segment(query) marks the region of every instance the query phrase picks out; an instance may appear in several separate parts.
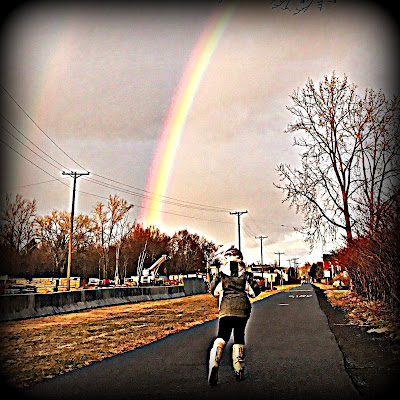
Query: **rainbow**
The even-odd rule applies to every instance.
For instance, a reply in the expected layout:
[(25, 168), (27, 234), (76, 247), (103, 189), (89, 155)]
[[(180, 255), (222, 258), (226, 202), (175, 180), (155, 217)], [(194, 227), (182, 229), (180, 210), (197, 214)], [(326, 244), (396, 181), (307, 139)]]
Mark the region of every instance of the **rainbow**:
[(218, 6), (207, 22), (192, 52), (170, 106), (167, 117), (164, 122), (162, 131), (151, 166), (146, 185), (146, 191), (153, 194), (142, 201), (142, 210), (139, 220), (149, 226), (154, 225), (159, 227), (162, 217), (162, 204), (158, 201), (166, 194), (176, 155), (184, 129), (186, 120), (203, 77), (213, 54), (236, 8), (236, 3), (224, 2)]

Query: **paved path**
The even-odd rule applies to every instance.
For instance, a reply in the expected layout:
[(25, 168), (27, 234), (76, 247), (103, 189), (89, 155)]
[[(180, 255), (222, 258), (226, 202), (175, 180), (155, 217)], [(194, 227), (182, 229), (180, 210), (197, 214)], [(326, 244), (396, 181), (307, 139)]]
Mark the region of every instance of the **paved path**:
[(308, 284), (275, 295), (253, 304), (253, 309), (246, 333), (246, 360), (247, 380), (240, 382), (234, 379), (230, 363), (231, 341), (226, 347), (223, 355), (218, 386), (210, 387), (207, 382), (207, 352), (217, 332), (217, 321), (212, 321), (168, 337), (146, 346), (105, 360), (41, 383), (24, 393), (29, 398), (52, 399), (182, 399), (244, 399), (277, 399), (281, 400), (312, 399), (336, 400), (345, 399), (360, 399), (344, 367), (343, 357), (329, 328), (326, 317), (319, 306), (313, 287)]

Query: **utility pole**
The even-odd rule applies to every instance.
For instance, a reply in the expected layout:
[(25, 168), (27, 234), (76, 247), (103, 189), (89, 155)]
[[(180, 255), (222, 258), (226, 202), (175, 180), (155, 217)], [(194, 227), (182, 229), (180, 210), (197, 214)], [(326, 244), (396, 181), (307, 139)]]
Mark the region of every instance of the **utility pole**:
[(77, 178), (81, 177), (83, 175), (88, 175), (91, 173), (87, 172), (82, 173), (72, 172), (74, 171), (68, 172), (62, 171), (62, 175), (67, 175), (73, 178), (74, 179), (73, 186), (72, 202), (71, 217), (70, 231), (69, 240), (68, 256), (67, 277), (67, 291), (71, 290), (70, 289), (70, 277), (72, 257), (72, 244), (73, 228), (74, 214), (75, 202), (76, 182)]
[(237, 215), (238, 219), (238, 245), (240, 252), (241, 250), (241, 245), (240, 228), (240, 216), (243, 214), (248, 213), (247, 209), (246, 211), (240, 211), (230, 212), (230, 215)]
[(263, 239), (269, 238), (267, 237), (269, 236), (264, 236), (260, 235), (260, 236), (254, 238), (256, 239), (260, 239), (261, 253), (261, 265), (265, 265), (263, 263), (263, 247), (262, 243)]
[(294, 268), (295, 270), (296, 276), (297, 278), (298, 272), (298, 267), (299, 263), (296, 261), (300, 258), (297, 257), (295, 258), (293, 258), (288, 260), (289, 262), (290, 268), (291, 266), (291, 261), (293, 261)]
[(279, 266), (280, 268), (280, 257), (281, 253), (282, 255), (286, 253), (282, 252), (276, 252), (273, 254), (277, 254), (278, 256), (278, 260)]
[(293, 258), (295, 271), (296, 271), (296, 277), (298, 277), (298, 267), (299, 263), (296, 261), (300, 258), (296, 257), (298, 258)]

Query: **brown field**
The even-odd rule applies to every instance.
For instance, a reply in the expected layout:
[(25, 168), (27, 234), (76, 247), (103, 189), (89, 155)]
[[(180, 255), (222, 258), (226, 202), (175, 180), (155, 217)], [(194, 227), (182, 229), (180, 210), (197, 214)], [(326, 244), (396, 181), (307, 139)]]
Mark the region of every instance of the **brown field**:
[[(9, 385), (16, 387), (26, 387), (47, 378), (73, 370), (114, 355), (129, 351), (157, 340), (169, 335), (216, 318), (218, 317), (218, 300), (209, 294), (204, 294), (175, 299), (155, 301), (99, 308), (81, 312), (0, 323), (0, 362), (3, 378)], [(277, 292), (276, 290), (263, 292), (256, 300), (260, 300)], [(282, 287), (286, 290), (296, 285)], [(279, 285), (278, 291), (283, 290)]]

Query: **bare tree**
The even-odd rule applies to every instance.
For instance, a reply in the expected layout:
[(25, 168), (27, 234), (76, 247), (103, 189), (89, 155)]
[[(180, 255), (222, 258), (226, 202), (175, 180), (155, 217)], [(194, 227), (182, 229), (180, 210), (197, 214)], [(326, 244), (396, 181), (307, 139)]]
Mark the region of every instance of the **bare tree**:
[(364, 97), (357, 101), (350, 126), (359, 143), (360, 149), (359, 155), (358, 172), (360, 184), (359, 188), (358, 211), (362, 225), (358, 227), (361, 234), (365, 228), (371, 233), (378, 228), (385, 213), (390, 209), (398, 194), (400, 167), (400, 145), (398, 138), (400, 123), (400, 117), (399, 102), (397, 96), (388, 101), (381, 90), (376, 93), (371, 89), (366, 89)]
[(28, 251), (30, 246), (34, 243), (34, 226), (36, 214), (36, 200), (30, 201), (22, 198), (20, 194), (16, 194), (15, 202), (11, 202), (11, 196), (7, 193), (5, 205), (1, 212), (0, 239), (3, 244), (7, 247), (16, 250), (17, 252)]
[(286, 164), (280, 164), (277, 169), (281, 184), (275, 185), (286, 193), (285, 201), (302, 213), (307, 240), (312, 246), (315, 241), (325, 242), (328, 237), (335, 237), (338, 229), (344, 230), (347, 241), (351, 241), (353, 236), (352, 229), (355, 222), (351, 213), (351, 196), (353, 189), (358, 183), (357, 179), (352, 174), (360, 144), (356, 137), (349, 131), (348, 122), (356, 99), (355, 86), (348, 83), (347, 75), (342, 81), (333, 73), (330, 79), (326, 76), (317, 88), (310, 78), (303, 90), (297, 89), (291, 96), (294, 105), (286, 108), (297, 118), (295, 122), (289, 124), (286, 133), (301, 133), (294, 139), (294, 144), (302, 148), (301, 161), (301, 168), (294, 168)]
[(295, 122), (288, 125), (286, 133), (297, 133), (293, 144), (302, 148), (300, 169), (283, 163), (277, 167), (281, 183), (276, 186), (286, 193), (285, 201), (302, 213), (306, 237), (311, 246), (317, 241), (325, 243), (328, 238), (336, 238), (338, 232), (343, 232), (347, 242), (350, 243), (355, 235), (364, 232), (366, 227), (371, 232), (379, 226), (383, 214), (391, 205), (398, 195), (398, 179), (400, 170), (399, 157), (399, 144), (395, 137), (399, 129), (399, 117), (398, 98), (387, 101), (381, 90), (377, 93), (368, 88), (362, 98), (356, 94), (356, 86), (349, 83), (346, 74), (342, 80), (333, 73), (329, 79), (326, 75), (316, 88), (310, 78), (304, 89), (295, 91), (291, 97), (294, 105), (286, 108), (296, 117)]
[[(115, 280), (120, 279), (120, 275), (122, 271), (125, 271), (123, 275), (124, 277), (126, 276), (126, 269), (128, 260), (127, 257), (123, 257), (122, 250), (134, 226), (133, 224), (128, 221), (129, 214), (130, 213), (126, 212), (119, 224), (117, 228), (116, 237), (116, 255), (115, 276)], [(122, 270), (120, 265), (122, 260), (123, 264)]]
[[(312, 5), (315, 4), (321, 12), (326, 2), (331, 3), (336, 3), (336, 0), (301, 0), (297, 1), (287, 0), (270, 0), (272, 9), (279, 8), (293, 13), (294, 16), (302, 12), (307, 12)], [(294, 2), (296, 4), (290, 4)]]
[(96, 238), (102, 255), (103, 267), (103, 276), (106, 278), (109, 272), (109, 257), (110, 247), (118, 244), (121, 238), (121, 233), (126, 232), (127, 230), (127, 214), (133, 205), (115, 195), (114, 196), (110, 195), (107, 206), (100, 202), (93, 208), (93, 217), (96, 224)]

